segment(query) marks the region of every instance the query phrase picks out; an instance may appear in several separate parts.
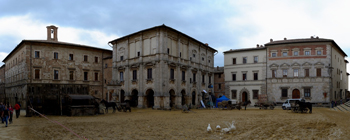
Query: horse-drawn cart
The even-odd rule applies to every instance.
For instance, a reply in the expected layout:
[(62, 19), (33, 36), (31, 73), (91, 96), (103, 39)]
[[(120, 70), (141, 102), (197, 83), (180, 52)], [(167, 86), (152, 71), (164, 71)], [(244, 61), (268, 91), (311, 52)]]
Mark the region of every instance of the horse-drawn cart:
[(309, 113), (312, 113), (312, 104), (310, 102), (306, 102), (303, 100), (301, 101), (297, 100), (293, 103), (291, 103), (291, 110), (296, 113), (307, 113), (309, 110)]
[(242, 107), (238, 104), (237, 100), (230, 100), (226, 101), (218, 102), (218, 108), (220, 108), (230, 110), (237, 108), (239, 111), (241, 108)]
[(276, 104), (275, 102), (269, 101), (259, 101), (257, 102), (256, 102), (254, 106), (257, 107), (259, 107), (259, 109), (268, 109), (268, 108), (272, 110), (275, 108)]

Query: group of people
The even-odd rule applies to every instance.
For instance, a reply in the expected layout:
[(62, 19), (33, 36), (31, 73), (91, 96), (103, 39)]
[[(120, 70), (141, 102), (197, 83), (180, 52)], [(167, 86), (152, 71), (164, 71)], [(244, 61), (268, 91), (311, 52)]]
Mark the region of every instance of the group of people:
[(20, 114), (20, 110), (21, 106), (19, 102), (14, 106), (14, 109), (11, 104), (3, 104), (1, 101), (0, 106), (0, 111), (1, 119), (2, 123), (6, 122), (6, 126), (5, 127), (9, 126), (8, 125), (8, 123), (12, 124), (13, 112), (15, 108), (16, 114), (16, 118), (18, 118)]

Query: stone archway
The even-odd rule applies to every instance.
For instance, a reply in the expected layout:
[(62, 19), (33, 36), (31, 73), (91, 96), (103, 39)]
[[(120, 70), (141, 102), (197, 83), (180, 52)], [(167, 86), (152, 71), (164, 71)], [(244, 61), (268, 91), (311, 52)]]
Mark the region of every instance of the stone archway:
[(300, 97), (300, 91), (298, 89), (294, 89), (292, 92), (292, 99), (299, 99)]
[(250, 100), (250, 96), (251, 98), (250, 93), (246, 88), (243, 88), (240, 92), (239, 101), (244, 102)]
[(192, 105), (195, 105), (196, 97), (196, 92), (194, 90), (192, 93)]
[(123, 103), (125, 98), (125, 92), (126, 91), (122, 90), (120, 92), (120, 102)]
[(170, 108), (175, 107), (176, 99), (175, 91), (172, 89), (169, 91), (169, 101), (170, 105), (168, 106), (172, 107)]
[(181, 98), (181, 105), (185, 105), (186, 103), (186, 94), (185, 90), (182, 90), (181, 93), (182, 97)]
[(135, 88), (133, 91), (132, 89), (130, 104), (131, 107), (137, 107), (138, 105), (138, 92)]
[(154, 105), (154, 91), (152, 89), (148, 89), (146, 92), (145, 101), (145, 105), (149, 108), (153, 107)]
[(242, 100), (240, 101), (244, 102), (248, 101), (247, 97), (248, 99), (247, 92), (243, 92), (241, 95), (242, 99), (241, 97)]

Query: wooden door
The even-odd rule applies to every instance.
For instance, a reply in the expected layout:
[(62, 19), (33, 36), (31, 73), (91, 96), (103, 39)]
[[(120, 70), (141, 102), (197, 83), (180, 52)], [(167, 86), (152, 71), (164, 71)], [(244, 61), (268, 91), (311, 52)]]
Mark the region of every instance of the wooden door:
[(247, 100), (247, 94), (248, 93), (244, 92), (242, 94), (242, 102), (248, 101)]
[(292, 99), (299, 99), (300, 97), (300, 91), (298, 89), (294, 89), (292, 93)]

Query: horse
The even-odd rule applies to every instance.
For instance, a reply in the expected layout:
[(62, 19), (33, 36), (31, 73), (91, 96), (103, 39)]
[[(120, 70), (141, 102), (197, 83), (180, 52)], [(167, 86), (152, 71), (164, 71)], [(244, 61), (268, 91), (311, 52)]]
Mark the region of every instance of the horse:
[(113, 108), (113, 113), (115, 113), (117, 107), (118, 111), (122, 111), (121, 110), (117, 105), (115, 102), (108, 102), (103, 99), (101, 102), (102, 103), (105, 105), (106, 109), (106, 113), (108, 113), (108, 108), (111, 107)]
[(247, 105), (252, 103), (251, 102), (249, 99), (248, 101), (242, 102), (239, 103), (239, 106), (245, 106), (245, 111), (247, 106)]

